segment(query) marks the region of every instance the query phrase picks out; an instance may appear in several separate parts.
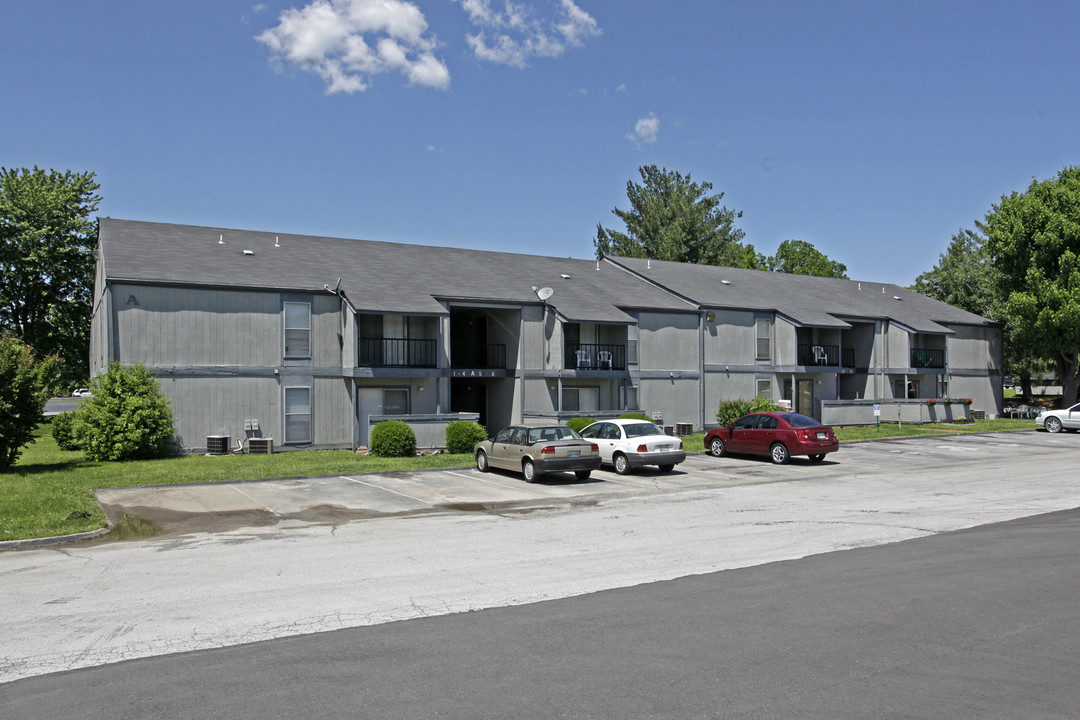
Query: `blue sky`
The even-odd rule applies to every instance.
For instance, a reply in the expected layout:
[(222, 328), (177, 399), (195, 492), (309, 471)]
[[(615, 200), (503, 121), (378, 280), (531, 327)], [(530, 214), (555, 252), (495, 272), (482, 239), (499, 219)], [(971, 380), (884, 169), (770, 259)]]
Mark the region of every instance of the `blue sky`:
[(611, 209), (628, 207), (625, 190), (640, 165), (656, 164), (713, 184), (755, 248), (770, 255), (784, 239), (805, 240), (848, 267), (851, 278), (908, 284), (935, 264), (955, 231), (971, 227), (1003, 196), (1080, 162), (1080, 71), (1075, 42), (1080, 30), (1080, 2), (916, 1), (857, 2), (680, 0), (289, 0), (283, 1), (5, 0), (0, 6), (5, 48), (0, 64), (0, 166), (93, 170), (102, 186), (99, 214), (119, 218), (591, 258), (597, 223), (622, 230)]

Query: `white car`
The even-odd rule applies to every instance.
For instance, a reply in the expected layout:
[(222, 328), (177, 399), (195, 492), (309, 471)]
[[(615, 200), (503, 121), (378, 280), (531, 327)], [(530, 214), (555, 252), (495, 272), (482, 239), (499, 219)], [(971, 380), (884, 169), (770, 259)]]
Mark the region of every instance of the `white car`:
[(71, 397), (91, 397), (92, 395), (91, 390), (84, 388), (78, 388), (71, 393)]
[(1074, 431), (1080, 428), (1080, 402), (1070, 407), (1062, 409), (1042, 410), (1035, 420), (1036, 424), (1052, 433), (1057, 433), (1064, 429), (1068, 431)]
[(670, 472), (675, 465), (684, 461), (686, 456), (681, 439), (667, 435), (655, 423), (637, 419), (614, 419), (598, 421), (584, 428), (580, 433), (582, 437), (596, 442), (599, 447), (602, 463), (613, 466), (617, 473), (626, 474), (641, 466), (654, 465), (662, 472)]

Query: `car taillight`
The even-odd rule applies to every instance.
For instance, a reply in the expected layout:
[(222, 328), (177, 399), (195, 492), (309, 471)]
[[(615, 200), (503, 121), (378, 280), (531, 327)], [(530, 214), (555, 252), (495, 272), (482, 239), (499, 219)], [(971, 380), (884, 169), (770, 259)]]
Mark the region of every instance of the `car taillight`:
[(637, 452), (642, 453), (649, 452), (645, 443), (641, 444), (637, 447)]
[(598, 453), (599, 449), (598, 444), (593, 443), (591, 446), (592, 451)]
[(678, 449), (681, 450), (683, 449), (683, 442), (681, 441), (680, 440)]
[(555, 454), (555, 447), (550, 445), (544, 447), (540, 452), (540, 454)]
[(796, 429), (796, 435), (797, 437), (804, 440), (811, 439), (811, 435), (808, 431), (801, 429)]

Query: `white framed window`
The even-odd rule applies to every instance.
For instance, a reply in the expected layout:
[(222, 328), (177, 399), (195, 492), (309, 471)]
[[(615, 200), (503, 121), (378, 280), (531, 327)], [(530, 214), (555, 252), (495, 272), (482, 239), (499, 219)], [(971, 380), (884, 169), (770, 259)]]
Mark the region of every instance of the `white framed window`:
[(311, 387), (286, 387), (284, 391), (285, 425), (285, 443), (312, 443)]
[(304, 359), (311, 358), (311, 304), (304, 302), (284, 302), (283, 306), (284, 314), (284, 358)]
[(756, 356), (758, 360), (769, 360), (771, 357), (771, 326), (769, 318), (765, 317), (758, 317), (756, 320)]
[(772, 398), (772, 384), (771, 379), (759, 379), (756, 381), (757, 389), (757, 397)]
[(623, 410), (640, 410), (639, 399), (639, 388), (631, 385), (627, 385), (622, 388), (623, 394)]

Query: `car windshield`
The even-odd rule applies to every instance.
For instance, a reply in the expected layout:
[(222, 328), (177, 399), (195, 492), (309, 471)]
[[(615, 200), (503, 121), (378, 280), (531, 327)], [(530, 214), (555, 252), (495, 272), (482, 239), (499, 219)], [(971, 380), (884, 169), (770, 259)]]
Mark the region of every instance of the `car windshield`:
[(580, 436), (572, 428), (565, 426), (534, 427), (529, 430), (528, 441), (530, 444), (540, 442), (560, 440), (580, 439)]
[(793, 413), (784, 416), (788, 423), (793, 427), (807, 427), (820, 425), (821, 423), (812, 417), (797, 413)]
[(664, 435), (664, 433), (656, 424), (649, 422), (644, 422), (640, 423), (628, 424), (623, 426), (627, 438), (631, 438), (652, 435)]

